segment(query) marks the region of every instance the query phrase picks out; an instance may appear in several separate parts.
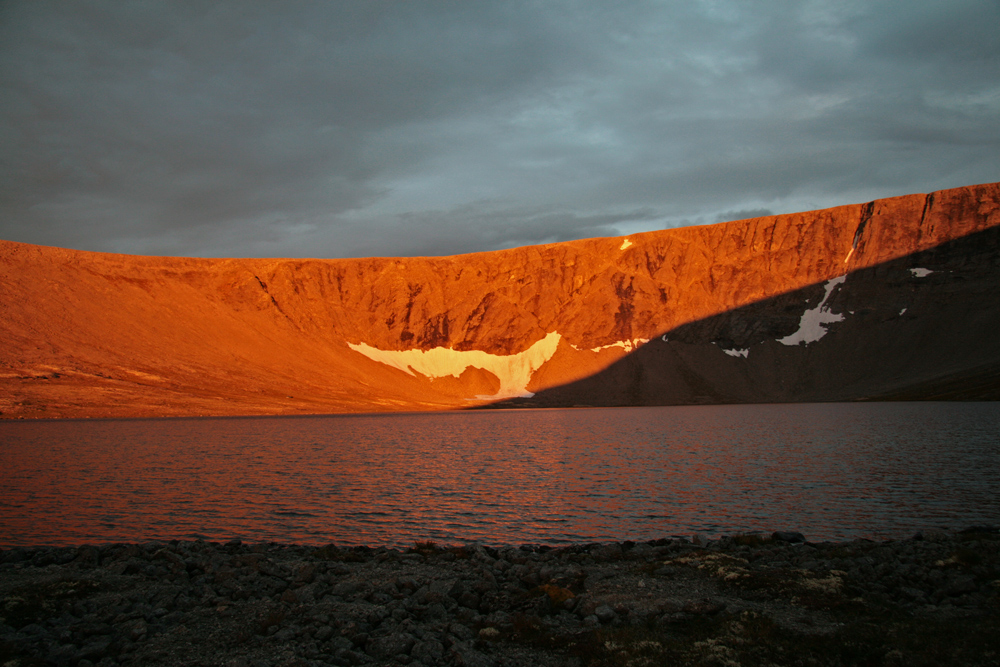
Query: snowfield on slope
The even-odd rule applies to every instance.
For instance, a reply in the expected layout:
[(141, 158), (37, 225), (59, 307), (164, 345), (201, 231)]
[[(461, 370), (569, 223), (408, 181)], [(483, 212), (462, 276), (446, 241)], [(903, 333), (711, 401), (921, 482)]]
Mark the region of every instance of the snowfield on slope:
[(494, 396), (476, 396), (477, 399), (497, 400), (518, 397), (530, 397), (534, 395), (526, 389), (534, 372), (552, 357), (562, 337), (558, 332), (551, 332), (524, 351), (511, 355), (497, 355), (477, 350), (461, 351), (443, 347), (437, 347), (426, 351), (418, 349), (402, 350), (382, 350), (363, 343), (349, 344), (350, 348), (373, 360), (396, 368), (411, 375), (419, 374), (432, 379), (450, 376), (459, 377), (469, 366), (489, 371), (501, 381), (499, 391)]
[(844, 315), (831, 313), (827, 303), (836, 285), (843, 284), (846, 280), (846, 274), (829, 280), (825, 285), (825, 295), (822, 301), (816, 308), (805, 311), (800, 320), (800, 328), (791, 335), (776, 341), (788, 346), (813, 343), (819, 340), (828, 333), (827, 324), (843, 321)]

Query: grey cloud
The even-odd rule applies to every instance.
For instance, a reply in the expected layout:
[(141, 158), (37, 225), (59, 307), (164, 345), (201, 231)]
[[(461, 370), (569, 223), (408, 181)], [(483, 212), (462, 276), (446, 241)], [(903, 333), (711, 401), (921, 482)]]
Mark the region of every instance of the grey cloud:
[[(450, 210), (434, 211), (400, 215), (362, 223), (368, 234), (357, 233), (340, 249), (344, 256), (401, 255), (431, 256), (461, 254), (479, 251), (566, 241), (575, 239), (624, 235), (627, 225), (647, 223), (655, 225), (655, 212), (646, 208), (609, 213), (582, 215), (568, 211), (552, 211), (547, 209), (505, 208), (494, 202), (477, 202)], [(321, 236), (324, 231), (316, 229), (316, 235)]]
[(715, 222), (724, 222), (762, 217), (774, 215), (772, 210), (761, 208), (759, 209), (750, 209), (726, 211), (715, 216)]
[(956, 73), (969, 72), (969, 67), (996, 67), (996, 58), (1000, 53), (1000, 36), (995, 28), (1000, 21), (1000, 4), (994, 1), (968, 0), (957, 0), (953, 2), (919, 3), (914, 4), (899, 0), (894, 0), (868, 22), (859, 22), (858, 29), (864, 37), (862, 44), (863, 53), (895, 60), (905, 67), (912, 68), (915, 63), (928, 63), (936, 67), (947, 67)]
[(988, 181), (1000, 178), (1000, 38), (995, 30), (1000, 4), (990, 0), (858, 2), (643, 2), (614, 5), (594, 2), (424, 3), (321, 2), (239, 3), (12, 0), (0, 6), (0, 238), (91, 249), (164, 254), (327, 256), (448, 254), (718, 220), (732, 212), (788, 211)]

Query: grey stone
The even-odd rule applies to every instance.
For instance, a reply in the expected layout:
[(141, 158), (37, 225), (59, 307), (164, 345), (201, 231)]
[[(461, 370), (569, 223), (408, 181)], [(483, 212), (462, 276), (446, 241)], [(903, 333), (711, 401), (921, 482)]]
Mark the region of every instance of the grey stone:
[(334, 654), (334, 658), (341, 664), (352, 665), (357, 664), (361, 664), (365, 659), (363, 655), (349, 649), (338, 649)]
[(472, 629), (460, 623), (451, 623), (448, 629), (450, 633), (460, 640), (467, 641), (474, 639), (476, 636)]
[(294, 640), (296, 636), (296, 630), (292, 627), (286, 627), (277, 631), (273, 636), (274, 639), (279, 642), (284, 643)]
[(309, 563), (303, 563), (296, 568), (293, 577), (294, 580), (303, 584), (308, 584), (314, 581), (316, 573), (316, 568), (315, 564)]
[(353, 596), (358, 592), (360, 587), (357, 583), (349, 581), (342, 581), (333, 586), (330, 592), (334, 595), (346, 598)]
[(475, 593), (471, 591), (465, 591), (456, 599), (461, 606), (471, 609), (478, 609), (480, 602), (480, 597)]
[(90, 659), (99, 660), (106, 654), (111, 643), (110, 638), (99, 638), (88, 643), (74, 655), (74, 660), (77, 662), (84, 659)]
[(801, 543), (806, 541), (804, 536), (801, 532), (787, 531), (775, 531), (771, 536), (773, 540), (781, 542), (794, 543)]
[(55, 647), (48, 653), (47, 661), (51, 664), (61, 667), (72, 663), (78, 651), (78, 647), (72, 644), (68, 644)]
[(617, 560), (622, 557), (622, 553), (621, 546), (615, 542), (611, 544), (595, 546), (590, 551), (590, 555), (598, 562)]
[(408, 655), (415, 643), (415, 638), (411, 635), (403, 633), (395, 633), (383, 636), (371, 638), (368, 643), (366, 649), (366, 653), (371, 656), (378, 659), (385, 659), (392, 658), (400, 654), (404, 654)]
[(950, 596), (956, 596), (968, 593), (974, 592), (977, 588), (974, 577), (965, 575), (961, 575), (951, 578), (944, 592)]
[(443, 579), (431, 582), (428, 587), (429, 592), (444, 597), (455, 599), (465, 590), (460, 581), (456, 579)]
[(686, 602), (683, 607), (683, 611), (690, 614), (707, 615), (715, 614), (725, 609), (726, 603), (719, 600), (694, 600)]
[(397, 582), (397, 587), (411, 594), (419, 588), (418, 582), (414, 578), (410, 577), (402, 577)]
[(486, 625), (494, 627), (504, 628), (512, 626), (512, 615), (506, 611), (498, 610), (490, 613), (484, 617), (483, 622)]
[(616, 616), (615, 612), (609, 605), (599, 605), (594, 611), (594, 613), (600, 622), (605, 624), (611, 622)]
[(425, 611), (421, 614), (421, 618), (426, 621), (431, 621), (445, 617), (447, 615), (447, 611), (441, 602), (436, 602), (429, 605)]
[(455, 665), (462, 667), (495, 667), (496, 663), (492, 658), (464, 643), (460, 642), (451, 647), (451, 655)]
[(415, 659), (419, 660), (429, 665), (433, 665), (440, 664), (444, 656), (444, 647), (442, 643), (433, 639), (428, 639), (414, 644), (410, 655)]
[(42, 626), (36, 623), (31, 623), (20, 628), (20, 632), (24, 634), (35, 636), (46, 636), (50, 634), (48, 630)]

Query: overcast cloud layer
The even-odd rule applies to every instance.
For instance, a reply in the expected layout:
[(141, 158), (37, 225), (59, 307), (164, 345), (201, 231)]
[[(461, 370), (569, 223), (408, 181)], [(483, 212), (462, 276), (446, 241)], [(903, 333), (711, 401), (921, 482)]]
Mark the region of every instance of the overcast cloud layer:
[(818, 208), (1000, 179), (1000, 0), (602, 2), (516, 1), (159, 2), (8, 0), (0, 5), (0, 238), (90, 250), (167, 255), (332, 257), (453, 254)]

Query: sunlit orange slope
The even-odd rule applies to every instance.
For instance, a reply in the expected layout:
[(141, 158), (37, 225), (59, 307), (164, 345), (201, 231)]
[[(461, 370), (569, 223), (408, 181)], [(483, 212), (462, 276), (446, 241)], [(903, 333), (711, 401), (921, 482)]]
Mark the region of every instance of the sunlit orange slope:
[(588, 376), (610, 365), (640, 344), (679, 326), (929, 248), (1000, 224), (1000, 184), (987, 184), (804, 213), (764, 217), (721, 224), (441, 258), (313, 260), (160, 258), (91, 253), (0, 241), (0, 410), (3, 418), (43, 417), (291, 414), (460, 408), (534, 392)]

